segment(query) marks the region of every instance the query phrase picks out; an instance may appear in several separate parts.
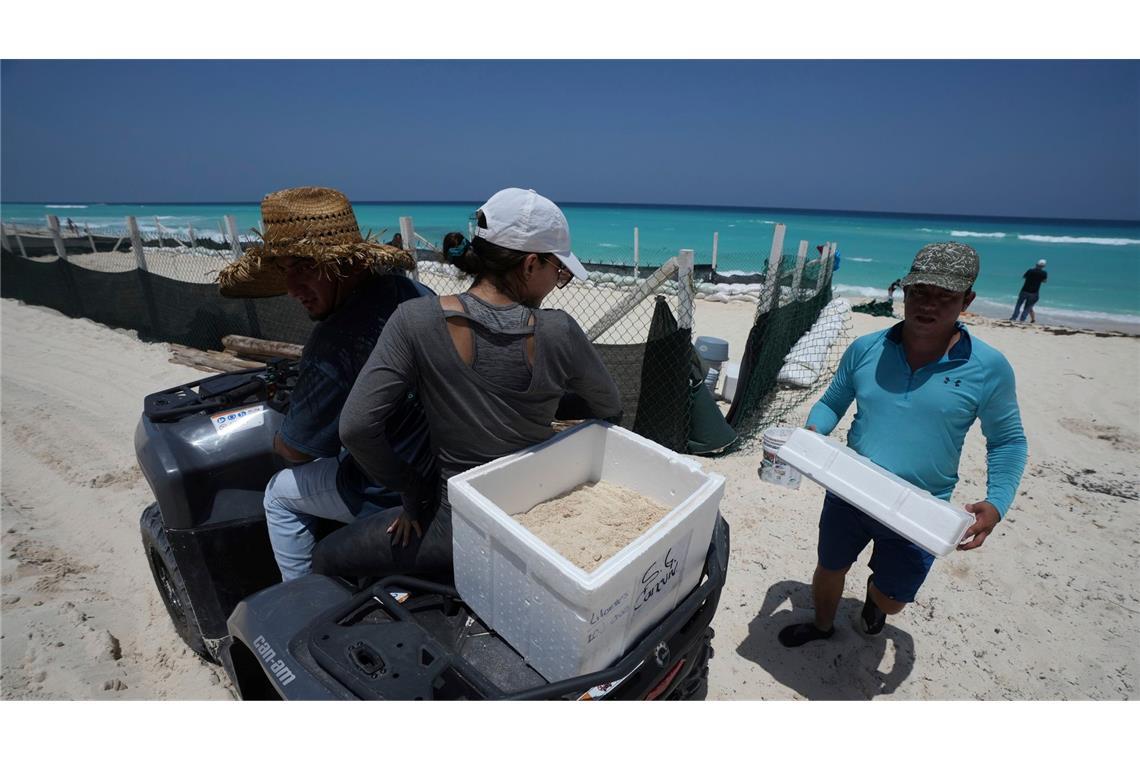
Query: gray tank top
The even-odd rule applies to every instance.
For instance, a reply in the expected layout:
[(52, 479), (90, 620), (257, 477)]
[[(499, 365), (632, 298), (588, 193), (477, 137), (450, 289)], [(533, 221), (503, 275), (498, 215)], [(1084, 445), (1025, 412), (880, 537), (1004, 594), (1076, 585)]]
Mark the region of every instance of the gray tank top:
[(473, 358), (472, 369), (489, 382), (501, 387), (517, 391), (527, 390), (531, 383), (533, 373), (526, 354), (526, 337), (534, 333), (534, 326), (529, 324), (534, 310), (521, 304), (498, 306), (489, 303), (466, 291), (457, 295), (466, 312), (445, 311), (445, 316), (464, 316), (473, 331)]

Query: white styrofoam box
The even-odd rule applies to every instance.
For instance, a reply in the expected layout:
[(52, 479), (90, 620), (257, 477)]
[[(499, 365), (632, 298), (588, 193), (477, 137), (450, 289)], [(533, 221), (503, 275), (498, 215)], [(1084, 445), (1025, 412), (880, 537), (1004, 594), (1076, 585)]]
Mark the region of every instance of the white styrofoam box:
[(739, 377), (740, 367), (740, 362), (727, 363), (722, 373), (724, 378), (721, 396), (727, 401), (731, 403), (733, 400)]
[[(699, 583), (724, 487), (723, 476), (703, 472), (695, 461), (617, 426), (595, 421), (565, 431), (550, 440), (449, 478), (448, 493), (452, 509), (455, 588), (479, 617), (524, 656), (531, 666), (549, 680), (564, 679), (609, 667)], [(603, 480), (628, 488), (671, 508), (667, 515), (590, 573), (569, 561), (511, 517), (584, 484)]]
[(936, 555), (944, 556), (955, 550), (974, 519), (972, 514), (913, 485), (835, 440), (806, 429), (795, 430), (776, 455), (808, 477), (901, 535)]

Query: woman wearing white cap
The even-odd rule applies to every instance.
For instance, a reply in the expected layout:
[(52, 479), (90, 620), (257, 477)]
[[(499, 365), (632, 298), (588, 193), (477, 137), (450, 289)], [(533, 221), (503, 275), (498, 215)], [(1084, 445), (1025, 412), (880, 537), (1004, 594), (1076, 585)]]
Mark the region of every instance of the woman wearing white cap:
[[(451, 572), (451, 512), (445, 482), (451, 476), (552, 437), (556, 410), (569, 392), (581, 403), (573, 416), (615, 419), (622, 413), (619, 391), (582, 329), (566, 312), (539, 308), (543, 298), (575, 277), (586, 280), (588, 274), (571, 251), (567, 220), (555, 204), (532, 190), (510, 188), (495, 194), (479, 210), (474, 241), (461, 240), (445, 252), (448, 261), (475, 278), (467, 293), (406, 302), (393, 314), (341, 412), (340, 438), (359, 465), (375, 481), (402, 493), (403, 506), (358, 521), (330, 535), (317, 548), (313, 569), (324, 574), (366, 576), (396, 572), (445, 577)], [(398, 402), (414, 391), (426, 410), (431, 444), (442, 469), (439, 481), (429, 483), (396, 456), (388, 442), (387, 422)]]

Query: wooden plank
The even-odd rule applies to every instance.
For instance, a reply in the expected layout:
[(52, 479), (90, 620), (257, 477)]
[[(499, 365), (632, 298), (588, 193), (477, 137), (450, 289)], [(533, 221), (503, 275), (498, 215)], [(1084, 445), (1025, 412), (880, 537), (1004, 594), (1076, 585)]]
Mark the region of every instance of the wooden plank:
[(237, 230), (235, 216), (226, 214), (224, 218), (229, 231), (231, 246), (235, 259), (239, 258), (242, 254), (241, 244)]
[(636, 279), (639, 275), (639, 228), (635, 226), (634, 231), (633, 256), (634, 268), (633, 275)]
[(46, 217), (56, 253), (61, 260), (67, 260), (66, 248), (62, 238), (58, 216), (50, 214)]
[(293, 359), (299, 359), (303, 349), (302, 345), (281, 341), (268, 340), (239, 335), (227, 335), (222, 337), (222, 343), (228, 351), (247, 356), (267, 358), (281, 357)]
[(602, 335), (643, 300), (659, 288), (662, 284), (676, 273), (678, 268), (678, 257), (672, 257), (641, 283), (623, 299), (608, 310), (586, 333), (588, 338), (593, 341)]
[(128, 229), (136, 259), (137, 266), (140, 271), (148, 271), (141, 235), (138, 227), (137, 220), (134, 216), (127, 216), (127, 223)]
[(778, 305), (779, 295), (779, 271), (782, 254), (782, 249), (786, 228), (785, 224), (776, 224), (773, 233), (773, 237), (766, 271), (764, 287), (760, 300), (759, 313), (769, 312)]
[(244, 360), (222, 352), (212, 351), (204, 351), (176, 344), (171, 344), (171, 362), (210, 371), (232, 372), (248, 369), (257, 369), (265, 366), (263, 362)]
[(680, 329), (691, 329), (693, 325), (694, 313), (695, 286), (693, 273), (694, 267), (694, 251), (690, 249), (682, 249), (677, 257), (678, 265), (677, 273), (678, 287), (678, 325)]
[(808, 240), (801, 240), (799, 244), (797, 255), (796, 266), (793, 277), (792, 290), (792, 300), (799, 299), (799, 291), (806, 260), (809, 244)]
[(718, 248), (719, 232), (715, 231), (713, 236), (712, 251), (712, 257), (711, 268), (714, 273), (717, 268)]

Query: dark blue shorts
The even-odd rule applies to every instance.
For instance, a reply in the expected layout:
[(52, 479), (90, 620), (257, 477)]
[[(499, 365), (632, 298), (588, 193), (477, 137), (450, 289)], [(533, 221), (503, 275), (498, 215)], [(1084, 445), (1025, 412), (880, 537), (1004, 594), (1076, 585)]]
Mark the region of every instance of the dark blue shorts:
[(933, 555), (828, 491), (824, 503), (819, 526), (818, 562), (823, 568), (835, 571), (844, 569), (851, 565), (869, 542), (874, 541), (873, 552), (869, 564), (874, 576), (874, 584), (886, 596), (898, 602), (907, 603), (914, 601), (916, 593), (924, 581), (935, 559)]

